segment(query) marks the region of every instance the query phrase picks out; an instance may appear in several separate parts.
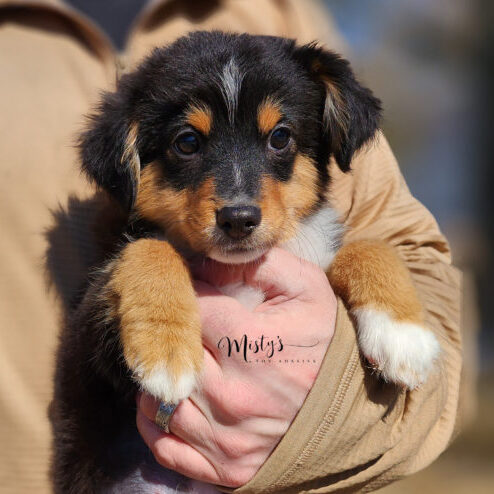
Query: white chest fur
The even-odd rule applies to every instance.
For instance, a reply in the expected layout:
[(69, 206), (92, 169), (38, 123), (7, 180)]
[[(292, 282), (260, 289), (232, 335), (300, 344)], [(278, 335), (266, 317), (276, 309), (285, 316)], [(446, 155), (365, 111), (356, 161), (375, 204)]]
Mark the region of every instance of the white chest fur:
[(329, 207), (324, 207), (301, 224), (295, 237), (284, 243), (282, 247), (297, 256), (318, 265), (324, 270), (328, 269), (335, 254), (340, 246), (344, 229), (342, 224), (339, 220), (339, 214), (333, 209)]

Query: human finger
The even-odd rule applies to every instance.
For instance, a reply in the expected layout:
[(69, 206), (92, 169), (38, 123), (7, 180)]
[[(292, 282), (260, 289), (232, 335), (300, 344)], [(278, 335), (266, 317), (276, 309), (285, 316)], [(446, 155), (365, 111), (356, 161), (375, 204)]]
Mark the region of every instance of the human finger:
[(205, 456), (181, 438), (171, 433), (165, 434), (139, 409), (137, 413), (137, 427), (145, 443), (150, 449), (158, 463), (164, 467), (175, 471), (190, 478), (210, 483), (220, 483), (220, 479), (214, 467)]

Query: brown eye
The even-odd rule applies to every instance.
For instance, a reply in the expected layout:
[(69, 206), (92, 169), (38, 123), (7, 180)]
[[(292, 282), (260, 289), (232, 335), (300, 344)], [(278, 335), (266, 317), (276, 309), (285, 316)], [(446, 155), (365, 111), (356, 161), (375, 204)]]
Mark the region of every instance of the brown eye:
[(288, 144), (290, 140), (291, 135), (289, 129), (285, 127), (279, 127), (273, 131), (270, 137), (270, 146), (276, 150), (281, 150), (285, 148)]
[(199, 137), (193, 132), (187, 132), (178, 136), (175, 141), (174, 144), (175, 149), (180, 153), (186, 155), (191, 155), (197, 153), (200, 147)]

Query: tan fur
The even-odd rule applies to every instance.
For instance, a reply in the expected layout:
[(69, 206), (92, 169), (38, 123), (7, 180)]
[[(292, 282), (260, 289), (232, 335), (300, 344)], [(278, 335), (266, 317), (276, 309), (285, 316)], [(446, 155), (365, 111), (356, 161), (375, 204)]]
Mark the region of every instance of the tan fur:
[(383, 242), (363, 240), (351, 243), (342, 247), (336, 255), (329, 270), (328, 277), (331, 285), (335, 292), (353, 309), (364, 307), (385, 311), (394, 319), (401, 322), (423, 323), (423, 317), (422, 308), (408, 270), (393, 248)]
[(262, 211), (263, 223), (263, 230), (265, 235), (278, 241), (284, 241), (296, 234), (298, 223), (311, 212), (317, 201), (317, 171), (313, 162), (310, 158), (299, 153), (295, 159), (293, 174), (287, 183), (280, 182), (267, 175), (263, 180), (261, 190), (261, 198), (259, 202)]
[(318, 173), (314, 161), (310, 158), (302, 154), (298, 154), (295, 160), (293, 174), (290, 180), (286, 183), (281, 183), (282, 196), (282, 200), (286, 208), (290, 208), (298, 220), (302, 219), (311, 212), (318, 199), (317, 187)]
[(115, 296), (117, 314), (120, 320), (121, 334), (124, 356), (129, 367), (134, 371), (139, 368), (141, 372), (148, 373), (164, 362), (168, 371), (175, 379), (182, 373), (192, 368), (196, 373), (200, 369), (203, 355), (197, 302), (187, 267), (178, 253), (166, 242), (153, 239), (141, 239), (126, 246), (114, 267), (108, 287)]
[[(160, 163), (154, 162), (146, 166), (141, 173), (141, 180), (136, 202), (136, 209), (138, 216), (162, 226), (168, 237), (178, 245), (191, 248), (200, 252), (208, 252), (213, 246), (209, 243), (216, 224), (216, 211), (225, 205), (224, 201), (217, 197), (213, 179), (208, 179), (196, 190), (185, 189), (178, 191), (167, 185), (164, 181)], [(317, 171), (313, 162), (309, 157), (299, 154), (295, 158), (293, 175), (287, 183), (282, 183), (267, 175), (262, 181), (259, 205), (262, 211), (262, 223), (251, 239), (253, 243), (272, 245), (277, 242), (288, 239), (295, 234), (298, 222), (309, 214), (317, 201)]]
[(266, 98), (261, 104), (258, 109), (258, 113), (257, 117), (258, 125), (259, 129), (262, 134), (268, 134), (276, 125), (279, 121), (281, 119), (282, 115), (279, 103), (278, 103), (271, 98)]
[(168, 237), (176, 241), (178, 245), (191, 247), (198, 251), (207, 251), (209, 247), (207, 235), (215, 226), (216, 218), (216, 210), (223, 206), (223, 202), (216, 197), (213, 179), (208, 179), (196, 190), (185, 189), (178, 191), (165, 184), (162, 178), (163, 174), (158, 163), (154, 162), (146, 166), (141, 174), (141, 180), (136, 203), (136, 211), (140, 217), (163, 226), (166, 231)]
[(140, 173), (140, 161), (137, 149), (138, 125), (135, 121), (129, 127), (129, 128), (125, 142), (121, 160), (122, 165), (128, 164), (134, 175), (137, 184), (139, 183)]
[(210, 108), (204, 105), (199, 106), (193, 105), (189, 109), (186, 115), (186, 122), (207, 137), (209, 135), (212, 127), (213, 120), (213, 116)]
[(262, 179), (261, 188), (261, 195), (259, 203), (262, 213), (261, 233), (264, 239), (279, 241), (284, 232), (293, 230), (293, 225), (289, 222), (283, 201), (281, 188), (279, 182), (270, 176), (267, 176)]

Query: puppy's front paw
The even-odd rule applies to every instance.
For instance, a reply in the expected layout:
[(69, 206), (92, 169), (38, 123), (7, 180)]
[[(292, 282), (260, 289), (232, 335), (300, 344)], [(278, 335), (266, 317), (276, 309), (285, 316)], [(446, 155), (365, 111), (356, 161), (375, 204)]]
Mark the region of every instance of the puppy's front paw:
[[(134, 378), (141, 388), (162, 401), (177, 403), (189, 396), (194, 389), (202, 366), (203, 350), (200, 333), (200, 325), (198, 316), (191, 310), (188, 314), (176, 313), (171, 317), (172, 310), (167, 310), (158, 317), (155, 311), (151, 316), (135, 322), (132, 327), (126, 327), (124, 334), (128, 335), (124, 342), (124, 353), (126, 361), (133, 374)], [(140, 314), (144, 312), (141, 307)]]
[(188, 269), (183, 259), (167, 242), (154, 239), (140, 239), (127, 245), (119, 258), (115, 261), (108, 285), (108, 298), (112, 304), (110, 313), (119, 321), (121, 341), (124, 358), (135, 379), (144, 390), (161, 400), (175, 403), (187, 397), (193, 390), (202, 364), (203, 354), (199, 310)]
[(399, 384), (411, 389), (418, 387), (426, 380), (440, 351), (439, 343), (433, 333), (420, 325), (408, 322), (402, 322), (394, 320), (386, 312), (368, 308), (359, 308), (352, 311), (357, 321), (359, 342), (360, 348), (365, 357), (375, 366), (385, 380)]

